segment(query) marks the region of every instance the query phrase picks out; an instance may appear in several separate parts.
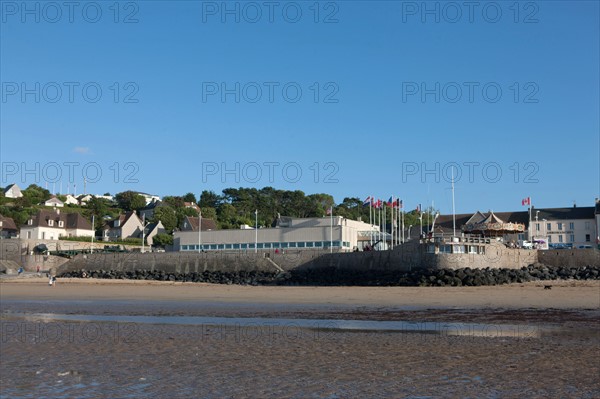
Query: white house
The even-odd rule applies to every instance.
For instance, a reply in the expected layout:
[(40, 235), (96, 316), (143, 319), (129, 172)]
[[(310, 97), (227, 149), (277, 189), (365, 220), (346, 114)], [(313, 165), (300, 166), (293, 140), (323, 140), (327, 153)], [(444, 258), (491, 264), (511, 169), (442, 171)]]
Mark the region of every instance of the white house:
[(66, 197), (66, 201), (65, 199), (64, 204), (71, 205), (79, 205), (79, 203), (78, 199), (74, 196), (70, 194), (67, 194)]
[(20, 238), (25, 239), (57, 240), (61, 237), (93, 237), (94, 231), (91, 222), (86, 219), (78, 213), (63, 213), (58, 209), (53, 210), (41, 210), (27, 221), (20, 229)]
[(21, 190), (17, 184), (16, 183), (10, 185), (5, 188), (4, 193), (5, 197), (10, 198), (18, 198), (23, 197)]
[(52, 197), (43, 203), (44, 206), (55, 207), (64, 207), (64, 203), (55, 196)]
[(105, 224), (103, 230), (103, 241), (109, 241), (122, 240), (128, 238), (141, 238), (143, 226), (142, 222), (135, 212), (128, 212), (128, 213), (119, 215), (119, 217)]

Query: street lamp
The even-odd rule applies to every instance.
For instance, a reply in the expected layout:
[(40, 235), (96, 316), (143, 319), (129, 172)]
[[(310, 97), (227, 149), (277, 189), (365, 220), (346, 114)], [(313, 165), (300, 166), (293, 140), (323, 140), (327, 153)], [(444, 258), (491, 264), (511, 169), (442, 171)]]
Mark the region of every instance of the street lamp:
[(436, 212), (436, 213), (433, 220), (431, 230), (432, 238), (434, 235), (434, 230), (435, 222), (440, 215), (439, 212)]
[(411, 233), (410, 235), (411, 229), (413, 226), (414, 225), (409, 225), (408, 230), (408, 236), (407, 241), (411, 239)]
[(201, 208), (199, 211), (199, 223), (198, 230), (199, 228), (198, 238), (199, 242), (198, 249), (198, 253), (200, 253), (202, 252), (202, 248), (201, 229), (201, 223), (202, 219)]
[(255, 210), (255, 253), (257, 253), (257, 246), (258, 228), (258, 210)]

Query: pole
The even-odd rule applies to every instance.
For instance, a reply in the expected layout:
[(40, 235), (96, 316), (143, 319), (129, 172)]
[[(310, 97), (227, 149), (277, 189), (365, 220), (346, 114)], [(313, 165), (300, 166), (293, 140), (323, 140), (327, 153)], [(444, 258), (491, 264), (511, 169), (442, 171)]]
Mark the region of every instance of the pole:
[(455, 208), (455, 200), (454, 181), (454, 166), (452, 169), (452, 203), (453, 223), (453, 237), (457, 236), (456, 235), (456, 227)]
[(333, 253), (333, 209), (334, 208), (330, 207), (330, 253)]
[(144, 245), (145, 237), (145, 213), (144, 213), (142, 221), (142, 248), (141, 253), (144, 253), (145, 249)]
[(202, 252), (202, 248), (201, 229), (201, 222), (202, 220), (201, 209), (199, 209), (199, 217), (198, 236), (198, 243), (199, 241), (198, 249), (198, 253), (200, 253)]
[(255, 253), (257, 253), (257, 241), (258, 235), (258, 220), (257, 218), (258, 212), (257, 208), (255, 211)]
[(531, 199), (529, 196), (529, 216), (528, 233), (528, 241), (531, 242), (532, 242), (531, 235), (531, 223), (532, 205)]
[(422, 206), (423, 205), (419, 204), (419, 210), (420, 216), (419, 214), (420, 224), (420, 238), (422, 238), (423, 234), (423, 217)]
[(373, 233), (372, 228), (373, 226), (371, 214), (372, 214), (372, 203), (373, 197), (369, 198), (369, 213), (371, 230), (370, 235), (370, 244), (372, 247), (373, 243)]
[(93, 253), (93, 247), (95, 232), (95, 215), (92, 215), (92, 227), (93, 235), (92, 233), (91, 243), (90, 254)]
[(392, 195), (392, 200), (391, 207), (392, 205), (391, 212), (391, 248), (393, 251), (394, 241), (394, 222), (395, 224), (394, 215), (394, 207), (395, 201), (394, 203), (394, 198)]

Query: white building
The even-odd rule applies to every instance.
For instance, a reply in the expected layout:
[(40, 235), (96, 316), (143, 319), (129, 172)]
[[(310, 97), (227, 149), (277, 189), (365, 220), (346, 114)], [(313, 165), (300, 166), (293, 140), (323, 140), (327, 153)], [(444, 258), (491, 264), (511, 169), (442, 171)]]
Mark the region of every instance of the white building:
[(61, 213), (59, 209), (53, 210), (41, 210), (34, 216), (27, 221), (20, 229), (20, 238), (25, 239), (57, 240), (61, 237), (93, 237), (94, 231), (90, 222), (78, 213)]
[(594, 247), (597, 245), (598, 230), (596, 209), (598, 205), (594, 207), (582, 207), (560, 208), (532, 209), (532, 213), (531, 232), (533, 237), (543, 237), (547, 238), (549, 248), (575, 248), (591, 246)]
[(161, 199), (159, 196), (141, 192), (134, 192), (137, 194), (142, 196), (145, 200), (147, 205), (154, 201), (161, 201)]
[(248, 229), (204, 230), (204, 225), (200, 235), (198, 229), (183, 231), (175, 231), (174, 236), (174, 249), (182, 251), (198, 251), (201, 239), (201, 249), (207, 251), (219, 250), (242, 251), (255, 249), (259, 250), (294, 249), (323, 249), (332, 247), (337, 250), (351, 251), (359, 247), (359, 242), (362, 237), (370, 237), (364, 232), (379, 231), (378, 227), (361, 222), (335, 216), (332, 218), (328, 217), (316, 218), (299, 218), (283, 217), (278, 220), (277, 227), (270, 228)]
[(64, 203), (59, 199), (55, 196), (52, 197), (43, 203), (44, 206), (53, 207), (64, 207)]
[(4, 192), (4, 196), (7, 198), (19, 198), (23, 197), (21, 190), (17, 184), (16, 183), (10, 185), (5, 188)]

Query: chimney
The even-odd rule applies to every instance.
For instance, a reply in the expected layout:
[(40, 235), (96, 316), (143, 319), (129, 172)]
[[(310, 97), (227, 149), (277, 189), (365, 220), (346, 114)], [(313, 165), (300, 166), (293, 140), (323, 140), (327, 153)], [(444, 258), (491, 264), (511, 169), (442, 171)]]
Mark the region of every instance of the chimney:
[(56, 214), (59, 215), (60, 215), (60, 209), (59, 209), (55, 207)]

